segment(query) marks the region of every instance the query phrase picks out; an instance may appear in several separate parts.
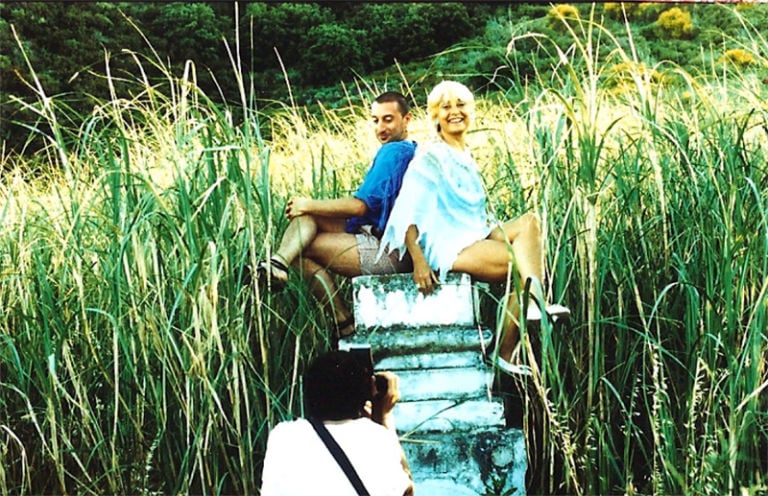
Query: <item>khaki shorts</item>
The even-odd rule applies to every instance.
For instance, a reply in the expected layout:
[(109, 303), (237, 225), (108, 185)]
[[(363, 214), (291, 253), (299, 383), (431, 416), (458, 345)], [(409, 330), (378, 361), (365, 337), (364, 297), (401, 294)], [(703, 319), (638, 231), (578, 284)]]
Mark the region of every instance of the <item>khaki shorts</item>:
[(383, 254), (381, 258), (377, 263), (376, 259), (380, 246), (380, 240), (373, 235), (370, 230), (370, 226), (363, 226), (356, 235), (357, 246), (359, 251), (361, 272), (364, 275), (375, 275), (412, 272), (413, 268), (412, 260), (407, 252), (401, 261), (398, 250), (394, 250), (391, 254)]

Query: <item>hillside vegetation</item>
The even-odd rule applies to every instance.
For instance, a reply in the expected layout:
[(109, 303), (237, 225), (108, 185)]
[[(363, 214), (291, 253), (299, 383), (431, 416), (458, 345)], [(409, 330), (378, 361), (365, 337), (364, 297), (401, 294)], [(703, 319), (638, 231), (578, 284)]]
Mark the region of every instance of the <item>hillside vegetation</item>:
[[(112, 90), (126, 94), (138, 69), (155, 89), (167, 85), (164, 67), (177, 74), (194, 69), (196, 85), (218, 104), (238, 108), (242, 83), (263, 113), (290, 101), (319, 112), (318, 102), (330, 109), (346, 105), (348, 97), (357, 98), (357, 92), (345, 88), (357, 75), (381, 83), (401, 80), (398, 63), (412, 84), (428, 87), (444, 77), (463, 78), (475, 88), (506, 93), (538, 78), (548, 78), (561, 61), (555, 47), (568, 55), (574, 46), (568, 20), (592, 20), (614, 34), (616, 45), (649, 67), (662, 63), (676, 64), (691, 74), (710, 73), (721, 56), (746, 68), (760, 65), (750, 54), (759, 49), (750, 33), (768, 33), (768, 5), (753, 3), (730, 5), (686, 3), (603, 3), (591, 4), (412, 2), (273, 2), (63, 2), (0, 2), (0, 114), (4, 119), (0, 137), (9, 148), (29, 154), (44, 145), (33, 136), (30, 144), (28, 126), (36, 127), (37, 116), (24, 105), (36, 102), (35, 77), (49, 95), (59, 100), (61, 117), (77, 121), (80, 114), (89, 112), (98, 101), (113, 98)], [(544, 45), (526, 33), (542, 33), (551, 43)], [(512, 38), (518, 39), (511, 54), (506, 48)], [(593, 53), (597, 61), (606, 58), (609, 53)], [(105, 84), (104, 75), (111, 74), (111, 86)], [(232, 71), (233, 59), (237, 60), (237, 73)], [(727, 14), (734, 8), (741, 16)], [(422, 94), (412, 96), (422, 103)], [(509, 96), (519, 98), (519, 90)]]
[[(489, 191), (491, 207), (501, 219), (532, 210), (540, 214), (547, 243), (545, 289), (550, 300), (568, 305), (573, 313), (571, 328), (524, 333), (523, 340), (539, 368), (526, 405), (542, 405), (529, 419), (542, 428), (529, 449), (529, 494), (765, 494), (768, 482), (768, 43), (755, 23), (766, 6), (710, 6), (719, 25), (735, 26), (741, 37), (712, 33), (718, 43), (700, 43), (703, 6), (682, 5), (651, 14), (659, 5), (630, 4), (623, 12), (614, 4), (569, 7), (520, 6), (513, 23), (499, 17), (493, 51), (504, 62), (490, 71), (470, 70), (469, 54), (489, 53), (466, 44), (427, 59), (344, 80), (341, 98), (314, 99), (311, 109), (294, 94), (265, 106), (236, 50), (227, 69), (238, 91), (223, 98), (217, 88), (202, 88), (202, 65), (177, 66), (149, 48), (126, 55), (125, 71), (92, 70), (107, 96), (52, 90), (29, 52), (23, 61), (31, 97), (10, 98), (39, 142), (33, 155), (2, 148), (0, 198), (0, 494), (258, 494), (266, 437), (274, 423), (301, 414), (299, 378), (310, 358), (328, 347), (330, 322), (296, 273), (283, 293), (266, 293), (241, 283), (243, 266), (269, 255), (284, 229), (285, 200), (298, 193), (331, 198), (348, 193), (364, 174), (377, 144), (367, 121), (370, 101), (383, 88), (402, 90), (415, 100), (414, 138), (428, 140), (431, 128), (421, 103), (434, 81), (447, 76), (470, 84), (478, 96), (477, 125), (469, 140)], [(695, 46), (687, 66), (650, 55), (651, 48), (635, 33), (660, 30), (666, 49)], [(79, 111), (72, 103), (81, 99), (89, 104)]]

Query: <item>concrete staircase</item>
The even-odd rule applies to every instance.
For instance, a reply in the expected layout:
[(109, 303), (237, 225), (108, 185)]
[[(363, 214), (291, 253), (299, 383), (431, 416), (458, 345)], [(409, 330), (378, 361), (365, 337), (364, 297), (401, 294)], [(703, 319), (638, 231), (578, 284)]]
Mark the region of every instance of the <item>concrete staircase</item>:
[(369, 344), (373, 353), (375, 370), (391, 370), (399, 376), (401, 397), (395, 411), (397, 428), (413, 474), (417, 494), (430, 496), (519, 495), (525, 493), (526, 452), (524, 435), (521, 430), (505, 428), (504, 403), (491, 394), (492, 372), (483, 362), (481, 350), (491, 339), (492, 331), (481, 326), (476, 319), (478, 298), (469, 276), (452, 272), (432, 295), (425, 297), (418, 292), (410, 274), (379, 276), (362, 276), (352, 279), (356, 333), (340, 343), (340, 349)]

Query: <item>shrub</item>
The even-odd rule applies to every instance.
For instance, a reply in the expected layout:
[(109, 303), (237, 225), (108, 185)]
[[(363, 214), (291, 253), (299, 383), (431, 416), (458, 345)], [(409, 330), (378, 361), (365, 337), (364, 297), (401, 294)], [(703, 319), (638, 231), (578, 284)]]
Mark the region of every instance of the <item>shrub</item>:
[(694, 35), (694, 27), (690, 13), (677, 7), (675, 7), (661, 13), (656, 21), (656, 25), (666, 36), (677, 39), (691, 39)]
[(577, 8), (571, 5), (563, 4), (561, 5), (556, 5), (549, 10), (547, 14), (547, 18), (551, 27), (554, 28), (562, 27), (564, 22), (579, 19), (579, 13)]
[[(301, 60), (305, 71), (306, 81), (311, 84), (326, 83), (344, 74), (339, 69), (349, 69), (361, 71), (363, 63), (363, 54), (361, 44), (357, 41), (364, 37), (364, 31), (351, 29), (337, 24), (323, 24), (309, 29), (307, 37), (314, 42), (308, 47)], [(352, 75), (348, 72), (347, 77)]]
[(718, 60), (719, 64), (729, 63), (740, 67), (744, 67), (756, 64), (754, 56), (745, 50), (741, 49), (729, 49)]
[(658, 4), (645, 2), (634, 3), (618, 2), (606, 2), (603, 7), (606, 16), (619, 21), (623, 21), (625, 17), (631, 21), (647, 21), (651, 20), (653, 16), (657, 15), (658, 8)]
[(639, 76), (642, 80), (654, 83), (660, 83), (662, 80), (662, 75), (657, 71), (655, 69), (649, 68), (644, 64), (630, 61), (626, 61), (614, 65), (609, 70), (609, 74), (614, 81), (621, 82), (629, 82), (635, 75)]

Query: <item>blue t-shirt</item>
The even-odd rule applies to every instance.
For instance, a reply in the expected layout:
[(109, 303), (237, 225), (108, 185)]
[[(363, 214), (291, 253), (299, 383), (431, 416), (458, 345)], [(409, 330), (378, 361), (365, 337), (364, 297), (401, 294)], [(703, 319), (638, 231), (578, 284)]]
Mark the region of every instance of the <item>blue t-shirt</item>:
[(373, 162), (363, 182), (353, 195), (367, 205), (368, 211), (362, 216), (348, 219), (345, 229), (347, 233), (357, 233), (362, 225), (371, 225), (377, 232), (382, 232), (387, 222), (395, 200), (400, 190), (405, 172), (414, 155), (417, 144), (409, 139), (383, 144), (374, 158)]

